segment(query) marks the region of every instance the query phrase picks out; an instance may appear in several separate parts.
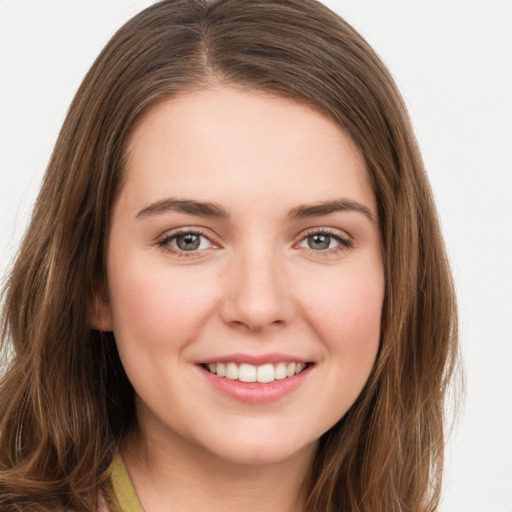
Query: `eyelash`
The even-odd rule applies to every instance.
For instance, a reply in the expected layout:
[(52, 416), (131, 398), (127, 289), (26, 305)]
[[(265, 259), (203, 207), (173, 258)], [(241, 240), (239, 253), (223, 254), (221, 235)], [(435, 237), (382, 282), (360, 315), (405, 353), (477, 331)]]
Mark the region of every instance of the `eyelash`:
[(305, 242), (309, 237), (317, 235), (324, 235), (335, 240), (340, 244), (335, 247), (322, 250), (316, 250), (306, 247), (305, 249), (314, 255), (326, 257), (344, 251), (352, 249), (354, 246), (353, 242), (346, 235), (344, 236), (337, 230), (326, 228), (315, 228), (302, 235), (299, 244)]
[(199, 229), (195, 228), (188, 229), (181, 229), (172, 233), (172, 234), (166, 236), (157, 242), (157, 245), (166, 251), (179, 257), (190, 257), (197, 256), (198, 250), (187, 251), (172, 247), (170, 244), (180, 236), (186, 235), (188, 234), (193, 235), (197, 235), (207, 240), (214, 246), (217, 246), (210, 238)]
[[(306, 241), (308, 237), (319, 235), (324, 235), (335, 240), (340, 244), (335, 247), (322, 250), (316, 250), (309, 247), (304, 248), (312, 254), (323, 256), (328, 256), (343, 251), (348, 250), (353, 248), (353, 243), (348, 237), (342, 236), (339, 231), (326, 228), (315, 228), (302, 235), (298, 243), (294, 244), (294, 247)], [(157, 245), (166, 251), (179, 257), (197, 257), (198, 252), (206, 249), (196, 249), (189, 251), (181, 250), (170, 245), (172, 241), (176, 240), (180, 236), (189, 234), (193, 235), (197, 235), (207, 240), (214, 248), (216, 245), (210, 238), (199, 229), (195, 228), (189, 229), (181, 229), (166, 236), (157, 242)]]

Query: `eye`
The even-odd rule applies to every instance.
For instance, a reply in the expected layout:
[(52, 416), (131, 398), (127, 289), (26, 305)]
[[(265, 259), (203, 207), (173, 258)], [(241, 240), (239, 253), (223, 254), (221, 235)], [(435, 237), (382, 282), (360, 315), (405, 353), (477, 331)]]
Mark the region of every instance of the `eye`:
[(211, 240), (201, 233), (194, 231), (183, 231), (185, 232), (180, 232), (167, 236), (157, 244), (162, 247), (163, 247), (170, 252), (177, 253), (191, 253), (197, 251), (208, 249), (214, 247), (214, 245)]
[(351, 241), (337, 233), (335, 234), (328, 231), (317, 231), (309, 234), (302, 239), (298, 245), (298, 246), (318, 252), (334, 250), (334, 251), (352, 247)]

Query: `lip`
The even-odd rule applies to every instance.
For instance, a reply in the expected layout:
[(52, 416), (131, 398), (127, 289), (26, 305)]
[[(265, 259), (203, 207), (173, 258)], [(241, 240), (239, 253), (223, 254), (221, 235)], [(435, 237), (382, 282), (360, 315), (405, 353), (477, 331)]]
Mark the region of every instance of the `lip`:
[[(209, 383), (217, 391), (235, 400), (252, 404), (269, 404), (277, 401), (292, 393), (304, 383), (309, 376), (314, 365), (309, 365), (299, 374), (280, 380), (276, 380), (270, 383), (264, 383), (252, 382), (248, 383), (217, 376), (211, 373), (200, 364), (197, 367), (202, 373)], [(209, 362), (237, 362), (237, 360), (231, 359), (216, 359)], [(244, 362), (251, 364), (248, 359), (244, 357), (240, 364)], [(257, 364), (264, 364), (270, 362), (276, 362), (265, 359), (263, 363)], [(300, 360), (291, 358), (290, 361), (303, 362)], [(280, 362), (285, 360), (279, 359)]]

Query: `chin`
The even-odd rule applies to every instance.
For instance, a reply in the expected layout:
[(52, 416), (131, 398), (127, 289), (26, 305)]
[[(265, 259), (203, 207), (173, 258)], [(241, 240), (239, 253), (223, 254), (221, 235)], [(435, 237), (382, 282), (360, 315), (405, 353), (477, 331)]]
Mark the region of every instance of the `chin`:
[[(318, 440), (309, 441), (305, 442), (288, 438), (282, 434), (270, 434), (269, 432), (268, 436), (239, 435), (235, 436), (225, 436), (217, 441), (220, 442), (213, 444), (210, 437), (210, 446), (202, 446), (217, 457), (232, 464), (241, 465), (270, 465), (279, 464), (294, 458), (305, 458), (309, 461), (316, 451)], [(229, 439), (229, 443), (225, 442)]]

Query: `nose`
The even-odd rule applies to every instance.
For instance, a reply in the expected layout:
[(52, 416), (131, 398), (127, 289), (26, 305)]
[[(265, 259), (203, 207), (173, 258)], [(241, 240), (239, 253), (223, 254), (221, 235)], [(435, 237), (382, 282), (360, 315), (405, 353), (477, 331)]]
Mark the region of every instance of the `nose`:
[(277, 255), (268, 252), (260, 251), (256, 253), (234, 256), (234, 260), (226, 271), (223, 279), (225, 290), (221, 315), (224, 322), (232, 326), (243, 328), (255, 332), (261, 331), (271, 327), (287, 324), (293, 316), (293, 303), (291, 299), (290, 283), (282, 261)]

